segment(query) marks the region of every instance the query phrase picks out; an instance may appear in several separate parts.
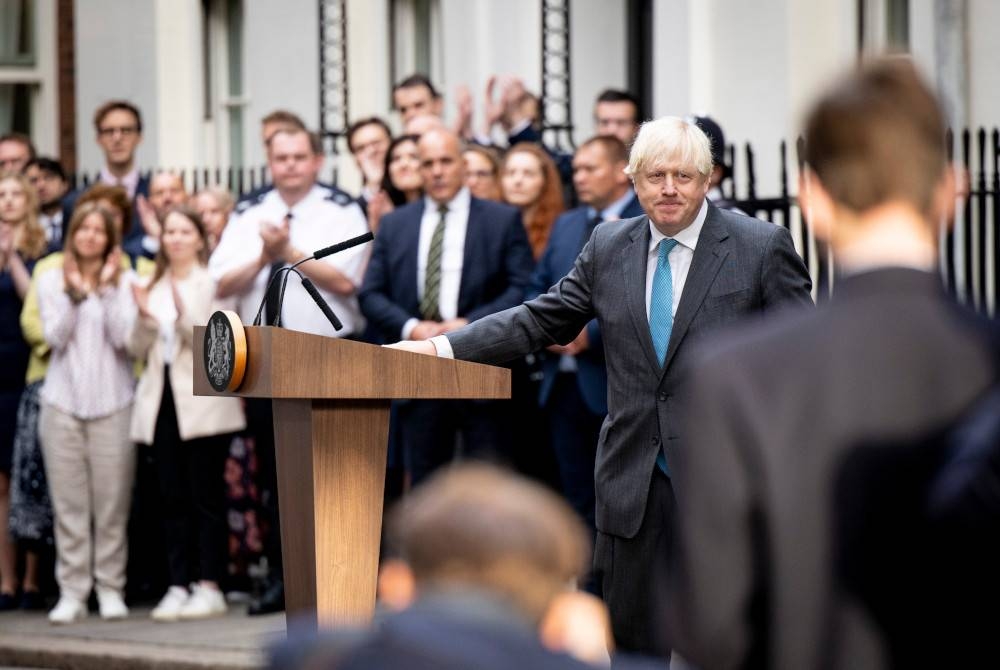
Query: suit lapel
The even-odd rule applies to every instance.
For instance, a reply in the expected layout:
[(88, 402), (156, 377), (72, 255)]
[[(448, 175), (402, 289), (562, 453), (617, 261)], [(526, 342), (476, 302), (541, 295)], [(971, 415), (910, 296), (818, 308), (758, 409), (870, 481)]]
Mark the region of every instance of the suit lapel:
[(458, 314), (462, 315), (468, 311), (465, 306), (467, 287), (471, 286), (470, 273), (476, 270), (473, 247), (482, 237), (476, 228), (481, 224), (479, 212), (481, 204), (477, 198), (470, 198), (463, 253), (463, 260), (458, 300)]
[(645, 300), (646, 270), (650, 235), (648, 217), (642, 216), (630, 235), (631, 243), (622, 251), (621, 260), (628, 306), (642, 351), (646, 356), (652, 370), (659, 369), (659, 364), (652, 341), (646, 311)]
[(400, 277), (411, 277), (410, 288), (406, 290), (410, 300), (411, 310), (415, 313), (419, 313), (419, 276), (418, 272), (419, 262), (419, 243), (424, 207), (424, 201), (421, 197), (419, 206), (416, 210), (413, 225), (403, 225), (400, 234), (404, 241), (400, 248), (408, 250), (402, 259), (404, 264), (400, 272)]
[(698, 240), (675, 317), (663, 371), (667, 370), (695, 315), (698, 311), (728, 252), (722, 243), (728, 236), (728, 232), (715, 207), (709, 206), (708, 215)]

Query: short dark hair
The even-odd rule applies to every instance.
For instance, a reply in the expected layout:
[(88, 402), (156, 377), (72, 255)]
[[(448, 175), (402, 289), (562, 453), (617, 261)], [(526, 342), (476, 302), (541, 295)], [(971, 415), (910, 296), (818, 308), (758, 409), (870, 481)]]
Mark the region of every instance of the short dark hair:
[(486, 589), (506, 600), (532, 622), (538, 622), (554, 597), (569, 588), (572, 582), (583, 574), (590, 543), (581, 521), (564, 500), (545, 487), (493, 466), (478, 464), (444, 469), (410, 493), (389, 516), (388, 537), (412, 571), (420, 589), (450, 587)]
[(25, 170), (33, 166), (37, 166), (40, 170), (57, 176), (63, 181), (67, 181), (67, 177), (64, 169), (60, 162), (51, 157), (39, 156), (30, 160), (26, 165)]
[(94, 114), (93, 120), (94, 126), (96, 131), (100, 132), (102, 123), (107, 114), (113, 111), (120, 110), (128, 112), (132, 114), (136, 120), (137, 132), (142, 133), (143, 127), (141, 113), (137, 106), (126, 100), (110, 100), (98, 107)]
[(284, 109), (277, 109), (264, 116), (261, 120), (261, 126), (273, 123), (278, 123), (302, 129), (306, 129), (305, 123), (299, 116), (292, 112)]
[(393, 86), (392, 92), (393, 96), (397, 90), (405, 88), (426, 87), (431, 94), (432, 98), (437, 99), (441, 97), (440, 93), (433, 85), (427, 75), (416, 73), (405, 78)]
[(36, 150), (29, 136), (19, 132), (10, 132), (0, 136), (0, 143), (11, 142), (22, 144), (27, 150), (29, 155), (29, 159), (34, 159), (36, 155)]
[(349, 150), (353, 153), (355, 150), (353, 144), (353, 138), (355, 133), (363, 127), (371, 125), (376, 125), (380, 127), (385, 131), (388, 138), (392, 139), (392, 133), (390, 128), (384, 120), (376, 116), (372, 116), (363, 118), (352, 123), (348, 128), (346, 132), (346, 139)]
[(598, 135), (590, 138), (580, 144), (577, 150), (594, 145), (600, 146), (612, 163), (619, 162), (628, 162), (628, 150), (624, 143), (616, 137), (608, 135)]
[(946, 171), (945, 117), (938, 99), (909, 59), (885, 58), (864, 63), (827, 91), (808, 114), (805, 126), (805, 159), (833, 200), (859, 213), (894, 199), (910, 203), (923, 213), (930, 214), (935, 188)]
[(290, 135), (305, 134), (308, 138), (311, 151), (316, 155), (323, 155), (324, 152), (322, 139), (319, 134), (302, 127), (282, 126), (275, 131), (266, 141), (266, 147), (269, 150), (275, 136), (279, 134), (286, 134)]
[(634, 122), (639, 123), (641, 114), (639, 100), (632, 94), (626, 91), (618, 89), (611, 89), (609, 88), (602, 91), (597, 97), (595, 101), (595, 105), (602, 102), (609, 102), (613, 103), (622, 102), (626, 102), (632, 104), (634, 111)]

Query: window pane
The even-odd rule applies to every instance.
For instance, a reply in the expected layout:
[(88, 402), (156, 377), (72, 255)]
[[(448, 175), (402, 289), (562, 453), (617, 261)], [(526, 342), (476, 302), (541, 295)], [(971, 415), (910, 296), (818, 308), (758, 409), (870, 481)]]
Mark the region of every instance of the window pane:
[(35, 60), (34, 17), (34, 0), (0, 0), (0, 65), (14, 65), (21, 66), (34, 64)]
[(5, 134), (11, 132), (19, 132), (31, 136), (31, 85), (20, 83), (18, 84), (0, 84), (0, 134)]

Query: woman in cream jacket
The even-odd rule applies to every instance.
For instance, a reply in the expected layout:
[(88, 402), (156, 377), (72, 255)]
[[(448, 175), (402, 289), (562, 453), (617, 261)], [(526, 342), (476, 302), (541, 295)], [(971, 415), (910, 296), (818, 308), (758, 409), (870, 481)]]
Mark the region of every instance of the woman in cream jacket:
[[(193, 396), (193, 326), (206, 323), (214, 309), (215, 286), (205, 267), (209, 245), (205, 229), (197, 214), (185, 206), (172, 209), (164, 219), (156, 270), (148, 288), (136, 286), (133, 292), (139, 314), (129, 340), (132, 353), (146, 364), (136, 392), (131, 425), (132, 441), (153, 446), (164, 509), (164, 528), (171, 586), (152, 613), (153, 620), (168, 621), (216, 616), (226, 613), (225, 599), (218, 585), (226, 571), (227, 533), (223, 474), (228, 447), (233, 433), (246, 427), (240, 399), (234, 398)], [(198, 575), (190, 575), (191, 557), (197, 556)]]

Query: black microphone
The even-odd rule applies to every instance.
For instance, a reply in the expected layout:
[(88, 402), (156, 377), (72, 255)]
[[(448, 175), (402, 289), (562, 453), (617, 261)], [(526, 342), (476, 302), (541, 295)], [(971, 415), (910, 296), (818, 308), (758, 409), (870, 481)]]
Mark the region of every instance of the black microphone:
[[(272, 325), (280, 327), (280, 315), (289, 272), (295, 271), (298, 266), (311, 260), (317, 260), (373, 240), (375, 235), (370, 231), (363, 234), (318, 250), (310, 256), (303, 259), (286, 268), (282, 268), (273, 275), (265, 290), (264, 296), (253, 323), (256, 327), (260, 323), (267, 297), (276, 279), (284, 273), (284, 277), (280, 283), (278, 296), (276, 313)], [(340, 323), (334, 314), (331, 323)], [(310, 281), (309, 285), (315, 292), (315, 288)], [(319, 300), (325, 305), (320, 295)], [(328, 305), (324, 313), (329, 310)], [(343, 328), (335, 326), (337, 330)]]
[(301, 261), (295, 265), (309, 260), (317, 260), (325, 257), (365, 243), (374, 240), (374, 234), (369, 231), (364, 234), (338, 243), (316, 251), (311, 258)]
[(343, 326), (339, 319), (326, 302), (308, 277), (301, 277), (301, 284), (324, 314), (336, 331), (342, 330)]

